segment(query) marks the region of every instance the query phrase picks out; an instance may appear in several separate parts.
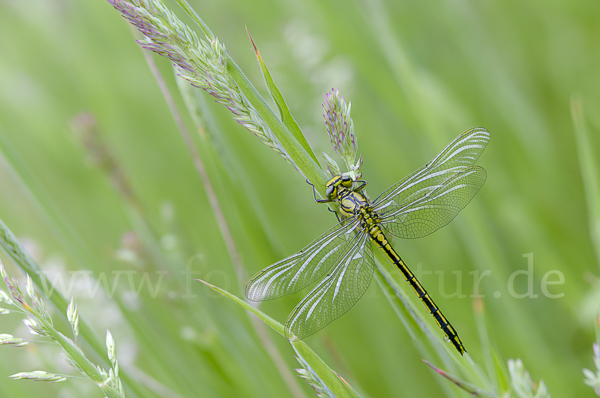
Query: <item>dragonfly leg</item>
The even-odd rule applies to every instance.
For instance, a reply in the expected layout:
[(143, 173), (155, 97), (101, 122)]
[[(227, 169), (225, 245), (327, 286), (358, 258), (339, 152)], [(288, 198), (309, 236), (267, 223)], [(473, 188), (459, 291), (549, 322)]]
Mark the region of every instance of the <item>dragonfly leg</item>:
[(314, 184), (313, 184), (307, 179), (306, 178), (306, 182), (311, 186), (313, 190), (313, 194), (314, 200), (318, 203), (328, 203), (333, 201), (330, 199), (317, 199), (316, 196), (316, 190)]
[(356, 180), (355, 183), (357, 182), (362, 183), (353, 191), (357, 192), (363, 189), (367, 184), (367, 182), (363, 180)]
[(342, 221), (339, 214), (335, 211), (333, 210), (329, 207), (328, 206), (328, 210), (333, 213), (334, 213), (339, 223), (340, 222)]

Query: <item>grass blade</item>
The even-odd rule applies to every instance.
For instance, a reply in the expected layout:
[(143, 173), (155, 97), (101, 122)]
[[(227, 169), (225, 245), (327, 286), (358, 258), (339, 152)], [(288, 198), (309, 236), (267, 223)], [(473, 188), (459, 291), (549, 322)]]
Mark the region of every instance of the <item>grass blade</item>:
[(579, 159), (579, 164), (582, 176), (588, 213), (588, 220), (590, 232), (590, 237), (595, 251), (598, 267), (600, 264), (600, 174), (596, 157), (589, 139), (584, 118), (582, 102), (578, 96), (571, 99), (571, 112), (573, 121)]
[[(358, 393), (345, 381), (342, 379), (330, 368), (324, 362), (307, 344), (300, 340), (296, 340), (291, 343), (295, 351), (302, 358), (301, 362), (307, 364), (314, 373), (325, 388), (332, 393), (334, 397), (359, 397)], [(283, 337), (285, 337), (284, 329), (283, 325), (248, 303), (232, 294), (222, 289), (201, 280), (197, 280), (228, 298), (246, 310), (251, 312), (261, 319), (265, 323)]]
[(437, 368), (427, 361), (423, 360), (429, 367), (439, 374), (447, 379), (460, 388), (468, 393), (473, 396), (484, 397), (494, 397), (494, 394), (486, 391), (483, 391), (479, 388), (463, 381), (456, 377), (438, 368)]
[(314, 160), (318, 164), (317, 158), (305, 138), (297, 123), (291, 114), (289, 109), (280, 91), (273, 80), (267, 67), (252, 37), (247, 28), (246, 30), (254, 49), (267, 87), (280, 112), (281, 119), (284, 124), (290, 131), (306, 151)]

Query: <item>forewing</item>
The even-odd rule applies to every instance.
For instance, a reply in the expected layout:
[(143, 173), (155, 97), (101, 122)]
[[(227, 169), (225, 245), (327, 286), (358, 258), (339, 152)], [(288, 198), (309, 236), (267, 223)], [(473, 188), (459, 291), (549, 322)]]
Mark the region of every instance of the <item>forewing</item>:
[[(405, 178), (384, 191), (374, 202), (374, 209), (381, 215), (395, 213), (430, 197), (434, 191), (439, 190), (448, 185), (457, 177), (461, 175), (468, 178), (467, 170), (471, 169), (489, 142), (490, 136), (489, 132), (483, 128), (474, 128), (463, 133), (452, 142), (431, 161)], [(456, 214), (451, 218), (439, 226), (407, 231), (408, 235), (397, 235), (405, 238), (416, 238), (424, 236), (433, 232), (451, 220)], [(435, 210), (419, 214), (424, 217), (436, 217), (438, 213)], [(477, 191), (481, 185), (473, 191), (470, 197), (459, 210), (463, 208)], [(459, 193), (452, 194), (459, 196), (468, 195), (461, 192), (472, 189), (468, 188)], [(462, 204), (464, 199), (454, 199)], [(481, 184), (485, 181), (485, 171), (483, 171), (484, 178)], [(478, 170), (475, 174), (482, 174)]]
[(486, 171), (478, 166), (472, 166), (444, 181), (439, 185), (431, 187), (425, 195), (418, 195), (414, 200), (403, 207), (397, 206), (391, 206), (380, 213), (381, 223), (385, 230), (401, 238), (417, 238), (425, 236), (448, 224), (471, 200), (485, 182), (486, 178)]
[(359, 221), (354, 218), (349, 218), (337, 224), (302, 250), (264, 269), (251, 278), (246, 288), (246, 296), (253, 301), (263, 301), (278, 298), (298, 291), (324, 277), (355, 235), (352, 231), (357, 227)]
[(321, 281), (291, 313), (286, 323), (286, 338), (291, 339), (295, 336), (302, 339), (318, 331), (348, 311), (365, 293), (372, 279), (373, 273), (373, 253), (369, 235), (365, 233), (359, 233), (339, 258), (327, 278)]
[(427, 189), (438, 184), (473, 165), (479, 157), (489, 142), (490, 136), (489, 132), (483, 128), (474, 128), (463, 133), (453, 141), (441, 152), (428, 163), (389, 188), (380, 195), (374, 202), (375, 211), (391, 205), (400, 206), (405, 202), (411, 202), (416, 196), (427, 194)]

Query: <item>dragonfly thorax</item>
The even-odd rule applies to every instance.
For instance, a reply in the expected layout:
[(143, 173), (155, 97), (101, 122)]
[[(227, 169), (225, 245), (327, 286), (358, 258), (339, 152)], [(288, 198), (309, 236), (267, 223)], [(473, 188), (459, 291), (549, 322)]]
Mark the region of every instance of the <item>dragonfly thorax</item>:
[(371, 211), (371, 207), (369, 202), (365, 196), (361, 192), (355, 191), (346, 188), (342, 188), (340, 192), (336, 199), (340, 206), (340, 211), (344, 217), (360, 216), (369, 214)]
[(350, 177), (341, 175), (333, 178), (326, 184), (326, 193), (329, 200), (337, 202), (340, 206), (340, 211), (345, 218), (355, 216), (361, 219), (363, 228), (368, 229), (371, 225), (379, 223), (379, 218), (374, 211), (368, 198), (360, 190), (365, 186), (363, 184), (356, 188), (353, 187), (355, 182)]

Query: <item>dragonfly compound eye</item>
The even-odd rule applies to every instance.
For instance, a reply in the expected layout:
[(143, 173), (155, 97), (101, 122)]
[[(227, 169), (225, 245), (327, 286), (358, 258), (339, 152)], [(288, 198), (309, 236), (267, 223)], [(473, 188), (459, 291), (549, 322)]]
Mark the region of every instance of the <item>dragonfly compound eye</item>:
[(327, 187), (326, 192), (327, 197), (331, 197), (333, 193), (333, 191), (335, 187), (332, 185), (331, 185)]

